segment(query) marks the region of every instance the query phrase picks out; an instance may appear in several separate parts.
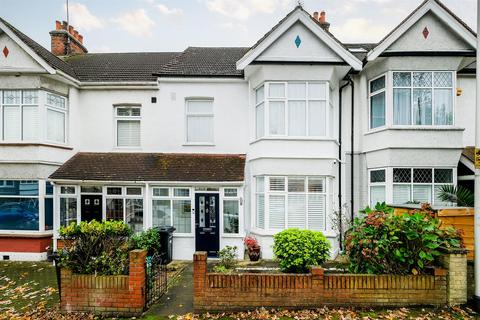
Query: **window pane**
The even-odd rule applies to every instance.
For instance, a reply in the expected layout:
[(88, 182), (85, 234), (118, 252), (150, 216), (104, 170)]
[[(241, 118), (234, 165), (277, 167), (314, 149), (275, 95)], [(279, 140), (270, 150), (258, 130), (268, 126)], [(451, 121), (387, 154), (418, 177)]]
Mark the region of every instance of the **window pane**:
[(288, 178), (288, 191), (291, 192), (305, 192), (305, 178)]
[(438, 186), (434, 186), (434, 202), (433, 204), (437, 206), (445, 206), (452, 205), (452, 203), (450, 202), (445, 202), (440, 198), (441, 190), (441, 186), (437, 185)]
[(3, 103), (6, 104), (21, 104), (21, 91), (19, 90), (4, 90), (3, 93)]
[(191, 200), (173, 200), (173, 222), (177, 232), (182, 233), (191, 233)]
[(38, 104), (38, 91), (36, 90), (24, 90), (22, 94), (22, 100), (23, 104)]
[(435, 125), (453, 125), (453, 94), (452, 89), (435, 89), (434, 91), (435, 97), (434, 95), (435, 105)]
[(308, 192), (315, 192), (321, 193), (325, 192), (325, 179), (323, 178), (308, 178)]
[(283, 177), (271, 177), (269, 178), (270, 184), (270, 191), (285, 191), (285, 178)]
[(82, 186), (81, 188), (81, 192), (84, 193), (102, 193), (102, 187), (100, 186)]
[(175, 188), (174, 191), (174, 196), (177, 197), (189, 197), (190, 195), (190, 190), (187, 188)]
[(60, 189), (60, 193), (63, 194), (75, 194), (75, 187), (71, 186), (62, 186)]
[(306, 229), (306, 194), (288, 194), (288, 228), (295, 228)]
[(187, 116), (187, 142), (204, 142), (213, 143), (213, 116)]
[(227, 197), (236, 197), (237, 195), (237, 189), (235, 188), (225, 188), (224, 191), (224, 196)]
[(385, 170), (381, 169), (383, 170), (374, 170), (370, 171), (370, 182), (373, 183), (380, 183), (385, 182)]
[(431, 183), (432, 181), (432, 170), (430, 169), (413, 169), (413, 182), (416, 183)]
[(256, 177), (256, 192), (264, 192), (265, 188), (264, 186), (265, 178), (263, 177)]
[(413, 86), (416, 87), (431, 87), (432, 85), (432, 73), (430, 72), (414, 72), (413, 75)]
[(305, 101), (289, 101), (288, 108), (289, 117), (288, 120), (289, 128), (289, 132), (288, 130), (290, 136), (302, 136), (306, 135), (306, 105)]
[(153, 188), (153, 196), (162, 197), (168, 197), (169, 195), (169, 189), (167, 188)]
[(396, 87), (410, 87), (411, 85), (411, 73), (409, 72), (394, 72), (393, 75), (393, 86)]
[(66, 107), (65, 98), (61, 97), (61, 96), (49, 93), (47, 93), (47, 97), (46, 102), (48, 105), (53, 106), (59, 108), (65, 109)]
[(273, 135), (285, 135), (285, 103), (280, 101), (273, 101), (269, 103), (269, 133)]
[(57, 142), (65, 142), (65, 114), (62, 112), (58, 112), (53, 110), (47, 109), (47, 140)]
[(34, 181), (26, 180), (28, 181), (12, 180), (0, 180), (0, 195), (9, 195), (32, 196), (38, 196), (38, 181)]
[(453, 183), (453, 170), (451, 169), (434, 169), (435, 177), (434, 176), (435, 182), (436, 183)]
[(269, 86), (269, 97), (276, 98), (280, 98), (285, 97), (285, 84), (281, 83), (270, 83)]
[(122, 147), (133, 147), (140, 146), (140, 120), (117, 120), (117, 146)]
[(452, 87), (453, 85), (452, 76), (452, 72), (435, 72), (434, 75), (434, 86), (437, 87)]
[(38, 108), (37, 106), (23, 106), (23, 131), (22, 135), (23, 140), (39, 140), (39, 129), (40, 125), (39, 121)]
[(132, 229), (136, 233), (143, 231), (143, 199), (126, 199), (126, 211), (125, 209), (126, 222)]
[(190, 114), (212, 114), (213, 112), (213, 101), (211, 100), (200, 100), (196, 101), (190, 100), (191, 101), (187, 101), (187, 113)]
[(379, 78), (370, 82), (370, 93), (377, 92), (375, 91), (381, 90), (385, 88), (385, 76), (383, 76)]
[(263, 85), (257, 89), (256, 92), (256, 104), (260, 103), (260, 102), (264, 101), (265, 97), (264, 87)]
[(230, 234), (235, 233), (239, 233), (239, 201), (237, 200), (224, 200), (223, 210), (224, 232), (224, 233), (228, 233)]
[(123, 210), (123, 199), (108, 199), (107, 197), (106, 202), (106, 220), (119, 220), (123, 221), (124, 217)]
[(269, 229), (285, 229), (285, 195), (269, 195)]
[(404, 183), (411, 182), (411, 169), (407, 168), (394, 168), (393, 171), (393, 182), (399, 182)]
[(413, 117), (415, 125), (432, 125), (432, 93), (431, 89), (413, 89)]
[(141, 110), (140, 108), (124, 107), (118, 107), (117, 110), (117, 116), (124, 117), (129, 117), (134, 116), (136, 117), (141, 115)]
[(46, 184), (46, 191), (45, 189), (46, 195), (53, 195), (53, 184), (51, 182), (47, 181)]
[(326, 199), (325, 195), (315, 194), (308, 194), (308, 229), (315, 230), (325, 230), (325, 221), (326, 203)]
[[(73, 222), (77, 223), (77, 202), (76, 198), (62, 198), (64, 197), (60, 198), (60, 225), (63, 226), (67, 226), (71, 224)], [(123, 215), (122, 218), (123, 220)]]
[(163, 226), (170, 226), (172, 225), (171, 218), (171, 201), (169, 200), (153, 200), (152, 203), (153, 221), (153, 225), (154, 227)]
[(309, 101), (308, 116), (309, 136), (326, 136), (326, 102), (322, 101)]
[(126, 190), (126, 194), (129, 195), (142, 195), (142, 188), (138, 187), (127, 187)]
[(396, 125), (411, 125), (411, 89), (393, 89), (393, 101), (394, 123)]
[(385, 125), (385, 92), (382, 92), (382, 93), (375, 95), (371, 97), (371, 128), (375, 128), (380, 127)]
[(108, 187), (107, 190), (107, 194), (110, 195), (121, 195), (122, 193), (122, 188), (120, 187)]
[(393, 185), (393, 203), (396, 204), (404, 204), (410, 201), (411, 192), (410, 185)]
[(305, 99), (306, 97), (306, 84), (304, 83), (289, 83), (288, 86), (288, 98), (291, 99)]
[(264, 195), (262, 194), (257, 194), (256, 197), (256, 208), (257, 212), (256, 217), (256, 227), (262, 229), (266, 228), (265, 227), (265, 204)]
[(263, 102), (256, 107), (256, 137), (259, 138), (263, 137), (265, 133), (265, 128), (264, 130), (265, 124), (265, 106)]
[(3, 106), (3, 132), (4, 140), (21, 140), (21, 127), (20, 106)]
[(322, 100), (326, 100), (326, 84), (322, 83), (309, 83), (308, 86), (308, 97), (309, 99)]
[(39, 230), (39, 201), (35, 198), (0, 198), (0, 230)]
[(385, 202), (385, 186), (371, 186), (370, 189), (370, 207), (374, 208), (376, 204)]
[(423, 203), (427, 203), (431, 204), (432, 202), (432, 186), (430, 185), (413, 185), (413, 200), (414, 202)]
[(45, 230), (53, 230), (53, 198), (45, 198), (44, 204), (45, 208), (45, 217), (44, 224)]

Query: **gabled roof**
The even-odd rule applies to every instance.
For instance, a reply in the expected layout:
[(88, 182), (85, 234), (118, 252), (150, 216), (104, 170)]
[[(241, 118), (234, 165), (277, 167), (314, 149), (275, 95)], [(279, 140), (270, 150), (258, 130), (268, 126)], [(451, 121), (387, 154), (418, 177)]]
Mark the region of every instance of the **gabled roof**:
[(181, 53), (177, 52), (138, 52), (136, 53), (97, 53), (71, 56), (64, 59), (73, 69), (78, 79), (85, 82), (118, 81), (156, 81), (157, 77), (152, 74)]
[(111, 152), (109, 153), (77, 153), (53, 173), (49, 178), (55, 180), (96, 181), (118, 181), (133, 182), (137, 181), (200, 182), (239, 182), (244, 180), (245, 155), (241, 154), (195, 154), (143, 153), (121, 153)]
[(362, 63), (337, 39), (328, 31), (323, 28), (321, 24), (312, 17), (301, 6), (297, 6), (282, 19), (253, 46), (237, 63), (237, 68), (242, 70), (253, 61), (272, 44), (294, 24), (298, 21), (302, 22), (307, 28), (319, 38), (346, 62), (356, 70), (362, 70)]
[(377, 46), (370, 51), (367, 56), (368, 61), (372, 61), (382, 54), (387, 49), (407, 31), (412, 26), (418, 21), (427, 13), (431, 11), (443, 21), (459, 35), (470, 45), (474, 48), (476, 48), (476, 33), (463, 21), (442, 3), (438, 0), (425, 0), (413, 11), (396, 27), (379, 42)]
[[(14, 34), (13, 40), (16, 41), (15, 36), (23, 43), (16, 43), (22, 46), (24, 44), (33, 51), (34, 55), (38, 55), (33, 57), (34, 59), (39, 58), (49, 65), (53, 69), (59, 70), (72, 77), (75, 77), (75, 73), (70, 65), (65, 62), (56, 56), (32, 39), (20, 31), (5, 20), (0, 17), (0, 30), (4, 26), (10, 30)], [(5, 31), (8, 33), (8, 31), (4, 30)]]
[(195, 77), (199, 76), (206, 77), (243, 77), (243, 71), (236, 69), (236, 62), (250, 49), (245, 47), (189, 47), (184, 51), (176, 56), (168, 63), (157, 70), (156, 74), (161, 77)]

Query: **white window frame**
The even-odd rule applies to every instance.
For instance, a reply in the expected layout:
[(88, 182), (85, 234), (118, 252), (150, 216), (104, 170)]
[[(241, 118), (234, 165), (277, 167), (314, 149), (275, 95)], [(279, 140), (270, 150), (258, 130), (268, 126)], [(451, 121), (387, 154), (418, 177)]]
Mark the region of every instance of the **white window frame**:
[[(241, 188), (237, 187), (225, 187), (220, 189), (219, 197), (220, 207), (220, 230), (221, 228), (220, 237), (238, 237), (243, 235), (243, 207), (242, 194)], [(224, 201), (238, 201), (238, 233), (224, 233)], [(236, 196), (227, 195), (225, 191), (229, 189), (236, 189)]]
[[(145, 230), (146, 220), (145, 204), (144, 193), (144, 186), (137, 186), (133, 185), (127, 186), (112, 185), (108, 185), (103, 188), (105, 210), (103, 210), (103, 220), (106, 220), (106, 205), (107, 199), (122, 199), (123, 221), (127, 224), (126, 217), (126, 199), (141, 199), (143, 202), (143, 230)], [(137, 188), (141, 190), (141, 194), (137, 195), (127, 195), (127, 188)], [(107, 192), (108, 188), (121, 188), (121, 194), (109, 195)]]
[[(185, 145), (190, 145), (211, 146), (215, 145), (215, 105), (213, 97), (189, 97), (185, 99), (185, 104), (184, 108), (185, 112), (185, 118), (184, 123), (185, 129), (184, 133), (185, 137), (184, 142)], [(199, 117), (205, 118), (208, 117), (212, 119), (212, 140), (208, 141), (194, 142), (188, 141), (188, 118)], [(212, 106), (211, 113), (192, 113), (194, 114), (188, 112), (188, 104), (191, 102), (199, 102), (203, 102), (208, 101), (206, 102), (211, 102)]]
[[(387, 86), (388, 84), (388, 77), (387, 73), (383, 73), (373, 78), (368, 81), (368, 128), (372, 131), (379, 130), (386, 127), (387, 125), (388, 111), (387, 113), (389, 103), (388, 102)], [(373, 97), (382, 93), (384, 93), (385, 99), (384, 108), (384, 112), (385, 116), (384, 123), (382, 126), (374, 127), (372, 127), (372, 118), (371, 107), (372, 97)], [(379, 78), (385, 77), (385, 83), (384, 88), (381, 89), (373, 92), (371, 92), (371, 83), (376, 80), (381, 79)], [(392, 104), (392, 108), (393, 110), (393, 106)]]
[[(390, 94), (391, 98), (391, 122), (393, 127), (408, 127), (412, 128), (425, 127), (431, 128), (432, 127), (452, 127), (455, 125), (456, 95), (456, 71), (446, 70), (396, 70), (389, 72), (390, 76), (391, 92)], [(414, 103), (413, 90), (416, 89), (430, 89), (432, 93), (432, 124), (420, 124), (418, 125), (414, 123)], [(452, 93), (452, 124), (444, 125), (439, 125), (435, 123), (435, 89), (451, 89)], [(410, 124), (394, 124), (394, 89), (410, 89)], [(432, 83), (430, 87), (413, 87), (413, 73), (431, 73)], [(434, 82), (434, 73), (452, 73), (452, 87), (435, 87)], [(410, 73), (410, 77), (411, 81), (410, 86), (404, 87), (395, 87), (393, 81), (394, 73)]]
[[(143, 118), (142, 106), (137, 104), (133, 105), (127, 104), (119, 104), (114, 106), (114, 122), (115, 140), (114, 144), (115, 148), (122, 149), (140, 149), (142, 145), (142, 116)], [(139, 146), (119, 146), (118, 141), (118, 121), (139, 121)], [(118, 110), (123, 108), (136, 109), (140, 110), (140, 116), (118, 116)]]
[[(372, 207), (371, 194), (371, 187), (375, 187), (377, 186), (384, 187), (385, 197), (384, 201), (387, 202), (387, 182), (388, 172), (387, 168), (374, 168), (368, 170), (368, 204), (371, 208)], [(382, 182), (372, 182), (371, 179), (371, 172), (374, 171), (381, 171), (379, 170), (383, 170), (385, 175), (385, 180)]]
[[(79, 186), (71, 185), (54, 185), (54, 195), (56, 195), (54, 202), (54, 221), (58, 218), (58, 225), (54, 225), (54, 232), (59, 232), (55, 228), (60, 228), (62, 222), (60, 213), (61, 207), (60, 202), (62, 198), (75, 199), (76, 203), (76, 215), (75, 219), (77, 224), (81, 222), (81, 216), (80, 211), (81, 213), (80, 205), (81, 207), (80, 191)], [(61, 191), (63, 187), (73, 188), (75, 192), (71, 193), (62, 193)]]
[[(182, 186), (173, 186), (175, 187), (168, 186), (156, 185), (152, 185), (150, 189), (151, 189), (150, 194), (151, 197), (150, 202), (150, 213), (152, 217), (152, 226), (153, 224), (153, 200), (166, 200), (170, 201), (170, 225), (174, 226), (173, 225), (173, 200), (189, 200), (191, 204), (191, 208), (194, 208), (194, 195), (195, 193), (193, 189), (194, 188)], [(190, 236), (194, 235), (195, 231), (195, 217), (191, 212), (190, 217), (191, 221), (190, 233), (182, 233), (175, 230), (175, 236)], [(154, 196), (154, 189), (169, 189), (169, 196)], [(174, 189), (189, 189), (189, 196), (174, 196)]]
[[(51, 140), (48, 140), (47, 127), (46, 125), (45, 128), (45, 140), (49, 143), (54, 144), (58, 144), (63, 145), (67, 144), (68, 138), (68, 108), (69, 110), (68, 103), (68, 99), (60, 95), (53, 93), (49, 92), (45, 92), (45, 97), (43, 97), (45, 102), (45, 122), (48, 126), (48, 110), (61, 113), (64, 115), (64, 122), (63, 126), (65, 137), (64, 135), (64, 140), (63, 142)], [(64, 100), (64, 102), (65, 108), (59, 107), (48, 103), (47, 95), (49, 95), (49, 94), (53, 95), (60, 99)]]
[[(255, 140), (266, 138), (297, 139), (321, 139), (332, 138), (330, 127), (334, 125), (329, 122), (331, 112), (335, 112), (330, 107), (330, 85), (328, 81), (267, 81), (254, 88), (254, 100), (255, 110), (254, 114), (255, 120), (257, 124), (256, 109), (262, 102), (264, 103), (264, 133), (262, 137), (257, 137), (256, 130), (257, 126), (255, 124)], [(305, 101), (305, 135), (289, 135), (289, 101)], [(325, 131), (325, 135), (309, 135), (309, 102), (311, 101), (325, 102), (325, 117), (324, 121)], [(284, 116), (285, 134), (270, 134), (270, 102), (284, 102), (285, 109), (284, 112)], [(289, 98), (288, 93), (288, 84), (305, 84), (305, 98)], [(321, 84), (325, 85), (325, 98), (323, 99), (309, 97), (309, 84)], [(269, 91), (272, 84), (284, 84), (284, 97), (270, 97)], [(264, 88), (264, 100), (258, 103), (256, 101), (256, 92), (263, 86)]]

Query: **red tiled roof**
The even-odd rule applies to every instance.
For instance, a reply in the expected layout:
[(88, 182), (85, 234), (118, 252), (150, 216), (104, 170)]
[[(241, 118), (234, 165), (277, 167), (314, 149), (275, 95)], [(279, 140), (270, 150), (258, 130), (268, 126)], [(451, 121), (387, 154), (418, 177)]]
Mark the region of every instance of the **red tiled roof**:
[(51, 175), (49, 179), (58, 180), (83, 180), (106, 181), (174, 181), (197, 182), (231, 182), (244, 180), (245, 155), (241, 154), (184, 154), (150, 153), (81, 153), (76, 154)]

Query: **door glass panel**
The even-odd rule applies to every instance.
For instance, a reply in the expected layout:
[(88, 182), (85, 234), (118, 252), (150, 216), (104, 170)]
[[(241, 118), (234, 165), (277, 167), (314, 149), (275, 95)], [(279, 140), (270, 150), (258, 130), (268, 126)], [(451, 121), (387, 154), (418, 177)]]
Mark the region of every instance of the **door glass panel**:
[(210, 227), (215, 227), (216, 225), (216, 204), (215, 197), (213, 196), (210, 197), (209, 206), (209, 213)]
[(199, 227), (204, 228), (205, 226), (205, 198), (204, 196), (200, 196), (199, 199)]

